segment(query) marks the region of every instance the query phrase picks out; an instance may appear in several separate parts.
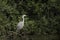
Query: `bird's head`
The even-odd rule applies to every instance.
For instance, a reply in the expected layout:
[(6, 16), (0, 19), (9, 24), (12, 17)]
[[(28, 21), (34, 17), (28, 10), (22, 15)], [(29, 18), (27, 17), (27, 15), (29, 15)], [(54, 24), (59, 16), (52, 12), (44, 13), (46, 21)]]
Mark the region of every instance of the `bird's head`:
[(27, 15), (22, 15), (22, 19), (23, 18)]

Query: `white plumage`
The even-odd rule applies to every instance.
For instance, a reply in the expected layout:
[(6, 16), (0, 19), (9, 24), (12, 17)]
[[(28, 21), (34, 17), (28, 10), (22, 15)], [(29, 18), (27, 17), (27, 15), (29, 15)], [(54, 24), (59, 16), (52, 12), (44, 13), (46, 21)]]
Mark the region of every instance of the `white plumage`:
[(24, 17), (27, 15), (23, 15), (23, 17), (22, 15), (23, 21), (20, 21), (17, 25), (17, 31), (18, 31), (23, 28), (24, 24)]

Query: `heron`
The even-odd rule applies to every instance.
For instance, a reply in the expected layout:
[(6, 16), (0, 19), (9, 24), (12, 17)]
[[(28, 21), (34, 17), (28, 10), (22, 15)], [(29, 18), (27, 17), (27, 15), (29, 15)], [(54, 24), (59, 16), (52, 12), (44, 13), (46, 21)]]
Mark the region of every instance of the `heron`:
[(17, 31), (16, 29), (17, 32), (21, 30), (24, 26), (24, 18), (26, 15), (22, 15), (22, 18), (23, 20), (18, 23), (17, 26)]

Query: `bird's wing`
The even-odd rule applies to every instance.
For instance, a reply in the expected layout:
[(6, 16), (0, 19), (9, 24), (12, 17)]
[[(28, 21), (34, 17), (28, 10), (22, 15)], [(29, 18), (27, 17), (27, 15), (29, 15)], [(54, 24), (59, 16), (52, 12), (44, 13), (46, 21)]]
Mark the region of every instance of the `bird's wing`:
[(22, 26), (23, 24), (23, 22), (19, 22), (17, 26)]
[(22, 29), (24, 25), (23, 22), (19, 22), (17, 26), (17, 29)]

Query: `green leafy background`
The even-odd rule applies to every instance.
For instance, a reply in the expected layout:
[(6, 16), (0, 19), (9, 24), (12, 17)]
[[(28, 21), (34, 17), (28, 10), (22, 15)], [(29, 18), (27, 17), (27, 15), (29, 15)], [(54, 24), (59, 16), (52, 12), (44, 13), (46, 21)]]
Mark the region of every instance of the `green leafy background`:
[[(60, 40), (60, 37), (59, 39), (60, 35), (60, 0), (0, 0), (0, 40)], [(26, 15), (28, 16), (25, 18), (25, 25), (23, 29), (19, 31), (22, 33), (17, 33), (16, 31), (16, 27), (18, 23), (18, 22), (22, 20), (21, 16), (25, 14)]]

